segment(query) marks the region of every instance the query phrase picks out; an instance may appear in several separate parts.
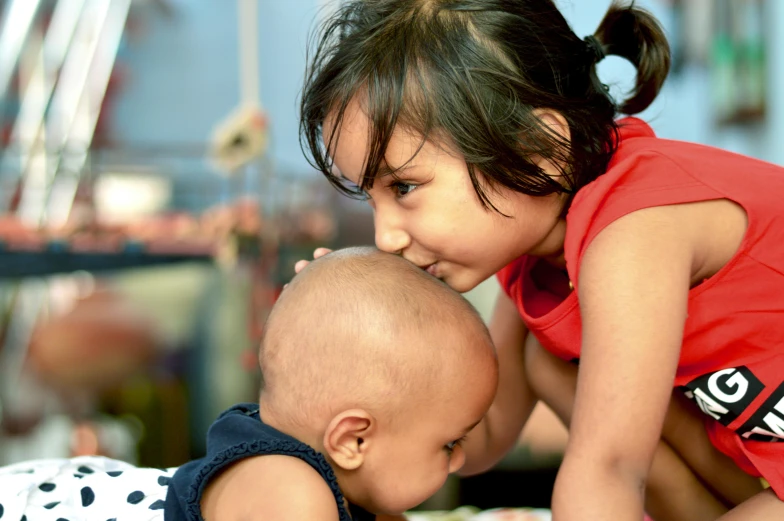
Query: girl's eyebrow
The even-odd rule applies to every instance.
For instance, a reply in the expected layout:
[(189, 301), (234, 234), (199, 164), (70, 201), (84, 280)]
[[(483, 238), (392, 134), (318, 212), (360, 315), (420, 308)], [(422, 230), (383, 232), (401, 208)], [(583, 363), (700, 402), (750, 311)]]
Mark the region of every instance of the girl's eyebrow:
[(378, 170), (376, 175), (381, 177), (389, 175), (396, 175), (401, 172), (403, 172), (411, 168), (414, 165), (406, 164), (397, 168), (393, 168), (389, 166), (386, 162), (379, 164)]

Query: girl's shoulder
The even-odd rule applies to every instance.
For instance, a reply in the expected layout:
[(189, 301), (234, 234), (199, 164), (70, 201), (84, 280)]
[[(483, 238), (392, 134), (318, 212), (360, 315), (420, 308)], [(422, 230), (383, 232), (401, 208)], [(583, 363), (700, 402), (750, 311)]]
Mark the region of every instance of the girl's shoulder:
[(645, 123), (634, 118), (619, 121), (620, 142), (606, 172), (584, 187), (576, 194), (567, 214), (567, 227), (565, 243), (565, 255), (570, 269), (576, 269), (583, 253), (592, 240), (611, 223), (632, 212), (648, 208), (721, 199), (728, 199), (741, 205), (752, 220), (760, 222), (769, 220), (779, 213), (778, 207), (784, 195), (784, 168), (754, 158), (708, 146), (692, 143), (658, 138)]
[(642, 208), (722, 198), (733, 200), (745, 206), (753, 206), (759, 202), (774, 198), (778, 202), (784, 194), (784, 168), (754, 158), (709, 146), (688, 142), (658, 138), (649, 126), (637, 118), (626, 118), (619, 121), (619, 140), (617, 148), (606, 172), (578, 191), (567, 214), (567, 224), (598, 219), (597, 212), (610, 215), (620, 211), (621, 215)]
[(706, 185), (721, 193), (729, 194), (734, 191), (741, 191), (749, 183), (757, 185), (784, 179), (784, 167), (741, 154), (702, 144), (657, 137), (649, 125), (637, 118), (624, 118), (618, 122), (619, 131), (617, 148), (605, 172), (578, 192), (575, 202), (621, 187), (626, 191), (665, 190), (672, 187), (679, 188), (685, 185)]

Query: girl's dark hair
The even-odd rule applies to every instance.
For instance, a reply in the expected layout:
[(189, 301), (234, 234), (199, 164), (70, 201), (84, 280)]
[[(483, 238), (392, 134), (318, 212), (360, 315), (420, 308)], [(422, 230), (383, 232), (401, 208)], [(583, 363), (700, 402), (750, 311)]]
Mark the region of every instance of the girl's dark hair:
[[(342, 192), (357, 195), (373, 186), (395, 126), (399, 125), (428, 139), (448, 144), (464, 156), (474, 188), (482, 204), (492, 207), (482, 186), (503, 186), (521, 193), (537, 196), (575, 192), (605, 171), (617, 145), (616, 114), (635, 114), (645, 109), (656, 97), (669, 71), (670, 51), (664, 32), (651, 14), (631, 4), (614, 1), (593, 37), (582, 39), (574, 33), (552, 0), (348, 0), (325, 24), (312, 43), (301, 103), (300, 142), (312, 165), (323, 172)], [(359, 187), (349, 187), (334, 173), (330, 154), (336, 143), (347, 106), (356, 97), (370, 120), (369, 149)], [(637, 67), (637, 82), (631, 97), (617, 107), (596, 75), (596, 62), (606, 55), (618, 55), (632, 62)], [(561, 114), (569, 124), (570, 140), (565, 140), (537, 116), (537, 109), (549, 109)], [(541, 157), (559, 166), (562, 179), (553, 179), (535, 164)], [(331, 124), (326, 136), (324, 122), (329, 115)]]

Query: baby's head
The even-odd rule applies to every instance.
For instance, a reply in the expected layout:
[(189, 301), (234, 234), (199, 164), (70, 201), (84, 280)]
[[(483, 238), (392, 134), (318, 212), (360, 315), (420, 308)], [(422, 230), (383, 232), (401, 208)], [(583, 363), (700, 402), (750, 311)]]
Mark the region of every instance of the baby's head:
[(452, 289), (401, 258), (366, 247), (338, 251), (312, 262), (283, 292), (267, 323), (260, 353), (260, 363), (265, 383), (261, 396), (261, 416), (268, 423), (315, 447), (330, 460), (346, 499), (374, 513), (400, 513), (421, 503), (441, 487), (449, 473), (458, 470), (465, 460), (459, 441), (483, 418), (495, 395), (498, 368), (495, 352), (483, 322), (471, 305)]

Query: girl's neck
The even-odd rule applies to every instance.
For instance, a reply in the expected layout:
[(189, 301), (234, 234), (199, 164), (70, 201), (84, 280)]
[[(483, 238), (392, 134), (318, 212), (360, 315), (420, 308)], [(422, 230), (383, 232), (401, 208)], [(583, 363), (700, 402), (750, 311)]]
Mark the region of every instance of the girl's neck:
[(564, 247), (566, 227), (566, 223), (565, 219), (559, 219), (541, 243), (539, 243), (529, 255), (540, 258), (552, 265), (560, 269), (565, 269), (566, 265)]
[(565, 270), (566, 266), (565, 256), (563, 250), (556, 256), (541, 257), (541, 258), (558, 269)]

